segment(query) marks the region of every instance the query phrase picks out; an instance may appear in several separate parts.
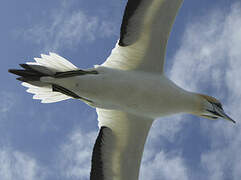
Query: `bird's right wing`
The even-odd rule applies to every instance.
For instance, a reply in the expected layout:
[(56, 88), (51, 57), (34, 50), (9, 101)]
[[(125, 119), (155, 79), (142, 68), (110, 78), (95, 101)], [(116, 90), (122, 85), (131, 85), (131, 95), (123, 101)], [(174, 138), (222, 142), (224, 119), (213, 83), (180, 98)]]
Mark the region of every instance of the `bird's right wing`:
[(91, 179), (92, 180), (138, 180), (139, 170), (143, 151), (145, 142), (150, 128), (153, 120), (129, 114), (124, 112), (113, 110), (109, 110), (101, 109), (97, 108), (97, 112), (98, 116), (100, 131), (95, 143), (92, 156)]
[(128, 0), (125, 10), (121, 27), (120, 38), (119, 42), (116, 45), (108, 59), (103, 63), (103, 66), (125, 70), (139, 70), (149, 72), (153, 72), (162, 73), (163, 71), (167, 42), (176, 16), (181, 5), (184, 0)]

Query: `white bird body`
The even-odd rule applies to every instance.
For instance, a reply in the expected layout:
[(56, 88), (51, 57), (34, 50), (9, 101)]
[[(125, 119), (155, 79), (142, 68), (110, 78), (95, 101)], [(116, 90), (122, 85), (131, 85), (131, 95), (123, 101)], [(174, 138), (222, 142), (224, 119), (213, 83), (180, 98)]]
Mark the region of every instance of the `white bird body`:
[(181, 88), (176, 85), (163, 74), (137, 71), (126, 71), (99, 66), (95, 69), (99, 72), (98, 76), (94, 75), (77, 76), (68, 78), (68, 80), (64, 79), (53, 79), (52, 83), (58, 84), (74, 92), (80, 96), (92, 101), (92, 106), (101, 108), (118, 110), (149, 118), (155, 119), (159, 117), (165, 116), (178, 113), (191, 113), (199, 110), (200, 106), (198, 96)]

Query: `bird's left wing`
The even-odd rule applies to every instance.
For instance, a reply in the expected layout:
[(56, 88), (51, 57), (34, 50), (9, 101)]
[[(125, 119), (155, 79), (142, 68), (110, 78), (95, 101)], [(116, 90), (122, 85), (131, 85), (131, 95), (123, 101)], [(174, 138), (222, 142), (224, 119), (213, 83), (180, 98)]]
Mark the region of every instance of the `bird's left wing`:
[(144, 146), (149, 130), (153, 121), (152, 119), (143, 118), (123, 112), (114, 110), (109, 110), (101, 109), (97, 108), (97, 112), (98, 116), (100, 131), (95, 143), (92, 156), (91, 180), (128, 180), (137, 180), (138, 178), (140, 165)]
[(149, 72), (155, 72), (162, 73), (163, 69), (165, 56), (167, 43), (171, 29), (178, 11), (183, 1), (184, 0), (128, 0), (125, 10), (121, 27), (120, 38), (119, 42), (117, 43), (110, 56), (102, 65), (105, 66), (125, 70), (141, 70)]

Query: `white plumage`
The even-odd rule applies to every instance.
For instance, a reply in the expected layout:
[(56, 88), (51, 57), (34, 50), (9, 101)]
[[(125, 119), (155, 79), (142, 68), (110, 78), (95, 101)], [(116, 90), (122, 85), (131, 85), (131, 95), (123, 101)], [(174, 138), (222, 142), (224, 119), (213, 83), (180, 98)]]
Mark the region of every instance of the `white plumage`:
[[(64, 58), (54, 53), (49, 53), (49, 55), (47, 55), (41, 54), (41, 58), (35, 58), (33, 59), (37, 62), (27, 62), (28, 65), (39, 65), (45, 67), (47, 67), (47, 69), (40, 69), (38, 66), (38, 71), (39, 71), (45, 74), (52, 75), (58, 72), (73, 71), (78, 69), (77, 67)], [(23, 82), (22, 85), (28, 88), (27, 92), (34, 94), (33, 99), (37, 99), (41, 100), (42, 103), (52, 103), (69, 99), (72, 97), (63, 94), (59, 92), (53, 92), (52, 90), (52, 86), (48, 84), (41, 86), (42, 87), (32, 85), (25, 82)]]

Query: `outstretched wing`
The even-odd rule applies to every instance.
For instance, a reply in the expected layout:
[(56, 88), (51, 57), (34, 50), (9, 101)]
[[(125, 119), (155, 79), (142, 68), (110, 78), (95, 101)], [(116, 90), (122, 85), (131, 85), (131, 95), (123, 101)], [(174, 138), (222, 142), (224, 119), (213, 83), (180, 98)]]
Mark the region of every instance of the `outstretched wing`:
[(106, 110), (97, 108), (97, 112), (98, 116), (100, 131), (93, 149), (92, 159), (91, 176), (90, 180), (128, 180), (126, 179), (134, 180), (138, 179), (140, 165), (145, 142), (150, 128), (153, 120), (140, 117), (119, 111), (111, 110)]
[(183, 1), (184, 0), (128, 0), (125, 11), (121, 27), (120, 38), (116, 46), (112, 51), (110, 56), (102, 65), (104, 66), (126, 70), (136, 69), (151, 72), (163, 72), (164, 61), (165, 57), (167, 43), (171, 29), (178, 11)]

